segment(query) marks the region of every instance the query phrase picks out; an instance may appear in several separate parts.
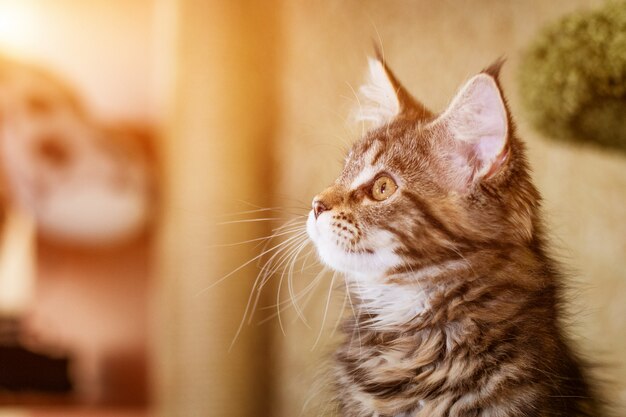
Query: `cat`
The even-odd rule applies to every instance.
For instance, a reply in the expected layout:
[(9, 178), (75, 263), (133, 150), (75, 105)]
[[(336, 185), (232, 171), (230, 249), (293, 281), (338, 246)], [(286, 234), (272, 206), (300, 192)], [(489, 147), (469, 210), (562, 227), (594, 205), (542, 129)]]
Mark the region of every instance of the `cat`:
[(334, 371), (338, 408), (343, 417), (418, 417), (603, 416), (583, 362), (569, 345), (562, 326), (563, 276), (546, 249), (545, 228), (541, 218), (539, 194), (531, 180), (523, 142), (516, 136), (515, 127), (499, 81), (501, 59), (466, 82), (442, 114), (434, 114), (407, 91), (380, 56), (369, 60), (369, 81), (360, 90), (364, 99), (358, 118), (373, 124), (373, 128), (354, 144), (336, 181), (314, 198), (307, 220), (307, 231), (323, 263), (345, 275), (355, 313), (343, 323), (345, 339), (335, 353)]
[(37, 221), (38, 229), (46, 237), (69, 244), (106, 245), (133, 238), (143, 231), (150, 220), (151, 207), (154, 203), (155, 174), (151, 167), (152, 159), (149, 151), (151, 136), (149, 129), (129, 124), (107, 125), (95, 121), (86, 107), (70, 87), (40, 66), (0, 55), (0, 194), (4, 202), (26, 211)]

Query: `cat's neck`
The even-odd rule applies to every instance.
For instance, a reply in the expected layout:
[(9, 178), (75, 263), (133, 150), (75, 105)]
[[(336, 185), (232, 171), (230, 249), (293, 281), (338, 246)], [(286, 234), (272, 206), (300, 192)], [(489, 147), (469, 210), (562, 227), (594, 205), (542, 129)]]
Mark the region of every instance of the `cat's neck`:
[(389, 275), (376, 276), (360, 274), (354, 274), (347, 277), (350, 300), (359, 311), (365, 314), (368, 318), (364, 324), (378, 329), (393, 328), (415, 321), (421, 315), (430, 308), (430, 299), (442, 289), (436, 282), (441, 276), (464, 272), (471, 269), (471, 264), (464, 260), (455, 259), (427, 265), (423, 267)]
[(506, 285), (508, 280), (518, 287), (522, 281), (531, 292), (534, 287), (541, 286), (540, 282), (528, 277), (531, 271), (545, 270), (544, 264), (548, 259), (543, 252), (529, 246), (496, 250), (492, 248), (483, 252), (476, 252), (460, 258), (433, 263), (421, 267), (383, 276), (351, 275), (347, 277), (350, 300), (357, 311), (363, 313), (359, 325), (369, 327), (375, 330), (396, 330), (422, 322), (438, 307), (438, 302), (432, 302), (449, 296), (448, 293), (457, 292), (462, 299), (464, 284), (472, 281), (472, 285), (466, 287), (476, 290), (482, 288), (488, 291), (489, 286)]

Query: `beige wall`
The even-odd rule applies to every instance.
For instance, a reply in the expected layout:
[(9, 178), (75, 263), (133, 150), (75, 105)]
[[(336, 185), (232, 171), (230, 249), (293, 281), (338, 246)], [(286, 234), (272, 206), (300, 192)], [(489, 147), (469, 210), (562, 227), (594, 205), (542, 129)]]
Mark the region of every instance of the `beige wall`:
[[(575, 279), (576, 313), (573, 320), (591, 357), (608, 365), (602, 375), (614, 380), (609, 389), (611, 396), (626, 405), (626, 271), (624, 263), (626, 249), (626, 157), (591, 149), (574, 149), (546, 140), (528, 126), (519, 104), (515, 78), (521, 52), (540, 26), (569, 11), (602, 2), (598, 1), (395, 1), (284, 2), (285, 45), (282, 49), (281, 121), (277, 150), (280, 173), (276, 187), (285, 195), (306, 203), (338, 174), (344, 149), (359, 134), (359, 129), (345, 121), (355, 103), (352, 88), (357, 89), (365, 70), (365, 57), (372, 52), (372, 41), (381, 42), (388, 61), (412, 92), (434, 110), (441, 111), (462, 82), (503, 54), (509, 59), (503, 71), (503, 83), (522, 137), (528, 142), (536, 180), (545, 198), (546, 217), (551, 227), (555, 249)], [(312, 383), (324, 378), (328, 354), (333, 349), (328, 340), (336, 321), (327, 318), (323, 341), (311, 352), (321, 324), (326, 299), (327, 279), (311, 304), (309, 317), (312, 328), (287, 320), (286, 336), (276, 331), (274, 351), (280, 364), (280, 379), (277, 383), (277, 416), (298, 416), (307, 401), (303, 415), (315, 416), (326, 408), (323, 384)], [(339, 290), (333, 302), (339, 306), (343, 298)], [(277, 199), (274, 204), (287, 204), (286, 200)]]

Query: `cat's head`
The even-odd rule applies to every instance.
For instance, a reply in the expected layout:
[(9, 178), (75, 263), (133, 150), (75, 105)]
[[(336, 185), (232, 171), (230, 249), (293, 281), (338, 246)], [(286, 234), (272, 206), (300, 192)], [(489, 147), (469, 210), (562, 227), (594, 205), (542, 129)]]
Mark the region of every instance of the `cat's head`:
[(334, 183), (315, 197), (307, 224), (307, 230), (323, 262), (333, 269), (353, 275), (376, 279), (437, 266), (446, 261), (464, 258), (466, 254), (488, 248), (524, 244), (532, 240), (536, 226), (536, 214), (539, 197), (529, 178), (522, 144), (515, 136), (511, 118), (498, 79), (501, 61), (468, 80), (441, 114), (435, 115), (409, 94), (381, 59), (370, 59), (368, 82), (360, 90), (364, 99), (361, 104), (360, 119), (374, 123), (374, 128), (353, 145), (346, 158), (344, 169)]
[(39, 67), (0, 57), (0, 189), (12, 203), (29, 212), (36, 221), (39, 230), (45, 236), (71, 244), (88, 245), (114, 244), (138, 235), (149, 222), (153, 201), (153, 174), (148, 153), (145, 149), (150, 137), (148, 130), (131, 126), (106, 126), (94, 121), (70, 87)]

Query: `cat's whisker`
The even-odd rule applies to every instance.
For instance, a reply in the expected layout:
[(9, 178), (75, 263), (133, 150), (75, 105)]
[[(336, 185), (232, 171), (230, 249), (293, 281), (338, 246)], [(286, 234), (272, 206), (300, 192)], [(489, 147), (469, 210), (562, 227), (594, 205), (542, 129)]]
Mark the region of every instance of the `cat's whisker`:
[(294, 256), (297, 256), (298, 254), (309, 241), (303, 235), (303, 239), (301, 240), (288, 251), (283, 254), (274, 264), (271, 269), (268, 269), (265, 275), (268, 276), (274, 275), (276, 273), (280, 270), (282, 270), (281, 275), (281, 279), (286, 272), (287, 268)]
[(262, 218), (244, 219), (228, 221), (220, 222), (216, 223), (216, 225), (229, 225), (243, 223), (252, 223), (257, 222), (272, 221), (285, 220), (284, 218), (276, 217), (265, 217), (267, 218)]
[[(325, 267), (324, 267), (316, 277), (315, 279), (317, 282), (315, 287), (317, 287), (322, 280), (329, 271), (329, 269)], [(307, 307), (311, 300), (313, 295), (314, 295), (314, 287), (308, 294), (306, 298), (302, 303), (301, 305), (304, 310)]]
[(306, 297), (302, 303), (300, 304), (303, 311), (309, 304), (312, 298), (315, 293), (315, 291), (321, 282), (328, 271), (325, 267), (316, 277), (310, 285), (311, 286), (310, 290), (305, 291), (309, 294), (302, 294), (302, 296), (306, 295)]
[(306, 238), (305, 233), (301, 232), (296, 236), (297, 238), (282, 251), (274, 253), (263, 265), (257, 276), (255, 283), (258, 282), (256, 287), (257, 297), (255, 304), (258, 302), (263, 288), (269, 280), (281, 267), (285, 259), (288, 259), (290, 253), (302, 243)]
[(226, 279), (242, 269), (253, 262), (267, 254), (277, 249), (291, 241), (296, 238), (301, 237), (301, 235), (297, 235), (289, 238), (286, 240), (276, 245), (269, 249), (263, 251), (258, 255), (247, 261), (238, 267), (205, 288), (196, 293), (196, 297), (210, 290), (221, 283)]
[(230, 247), (242, 245), (249, 243), (257, 242), (261, 242), (267, 240), (275, 239), (275, 238), (290, 234), (295, 232), (301, 230), (301, 228), (294, 228), (293, 230), (287, 229), (280, 233), (274, 233), (268, 236), (255, 238), (237, 242), (222, 244), (217, 244), (210, 247), (215, 248)]
[(289, 255), (293, 249), (302, 243), (307, 240), (306, 234), (307, 233), (303, 231), (296, 236), (300, 238), (298, 239), (291, 245), (290, 245), (289, 249), (282, 252), (273, 254), (271, 258), (264, 264), (259, 274), (262, 278), (259, 287), (259, 291), (263, 288), (271, 276), (277, 272), (282, 266)]
[[(307, 306), (310, 301), (315, 290), (324, 277), (325, 273), (329, 272), (327, 268), (323, 268), (304, 289), (297, 293), (295, 297), (298, 300), (306, 296), (305, 300), (300, 304), (300, 305), (303, 310)], [(263, 319), (258, 323), (259, 325), (264, 323), (277, 316), (277, 312), (274, 313)], [(290, 300), (281, 301), (281, 306), (284, 308), (294, 307)], [(273, 304), (263, 308), (263, 310), (270, 309), (276, 309), (277, 305)], [(297, 315), (294, 320), (294, 321), (298, 319)], [(305, 324), (309, 323), (307, 321)], [(307, 325), (307, 327), (311, 327)]]
[[(272, 235), (275, 235), (284, 231), (295, 232), (303, 232), (306, 230), (303, 226), (305, 222), (301, 222), (295, 223), (301, 219), (295, 218), (285, 222), (282, 226), (272, 229)], [(266, 249), (269, 244), (270, 244), (271, 240), (269, 240), (262, 246), (262, 251)], [(267, 265), (266, 262), (263, 266)]]
[[(279, 280), (277, 291), (276, 301), (277, 307), (277, 314), (279, 326), (284, 336), (287, 336), (282, 322), (280, 304), (280, 298), (281, 290), (285, 272), (284, 268)], [(291, 251), (295, 253), (295, 257), (302, 249), (304, 244), (309, 243), (305, 241), (305, 242)]]
[(315, 252), (315, 248), (311, 248), (307, 253), (305, 256), (305, 257), (302, 262), (302, 267), (301, 265), (300, 273), (304, 273), (304, 271), (308, 269), (312, 266), (314, 266), (315, 265), (305, 266), (311, 254)]
[(340, 308), (338, 316), (330, 336), (331, 339), (335, 334), (343, 317), (343, 314), (346, 308), (347, 300), (348, 300), (347, 291), (344, 295), (344, 296), (341, 308)]
[(374, 21), (368, 15), (368, 18), (373, 28), (376, 33), (379, 47), (380, 49), (380, 53), (382, 61), (384, 62), (386, 61), (385, 56), (384, 46), (383, 43), (382, 38)]
[(302, 206), (298, 205), (299, 206), (290, 206), (284, 205), (273, 207), (265, 207), (248, 201), (242, 200), (236, 200), (239, 202), (247, 205), (256, 209), (263, 210), (269, 209), (278, 211), (297, 210), (307, 209), (307, 205), (296, 199), (292, 199), (299, 204), (303, 204)]
[(287, 278), (289, 294), (295, 310), (298, 317), (300, 317), (305, 325), (309, 327), (308, 323), (301, 310), (294, 296), (295, 296), (293, 282), (293, 272), (295, 267), (295, 263), (299, 254), (306, 246), (310, 243), (308, 239), (301, 245), (301, 247), (292, 258), (292, 260), (289, 266)]
[(286, 235), (296, 233), (300, 234), (305, 232), (305, 231), (302, 226), (303, 225), (294, 225), (294, 226), (287, 228), (286, 228), (279, 230), (274, 230), (271, 235), (274, 239), (275, 238)]
[(279, 231), (293, 227), (301, 227), (305, 225), (306, 223), (306, 216), (300, 216), (302, 217), (295, 218), (288, 221), (282, 225), (277, 227), (273, 228), (273, 231)]
[[(346, 82), (346, 83), (352, 92), (357, 102), (359, 113), (362, 113), (362, 108), (363, 108), (359, 95), (356, 91), (352, 86), (351, 84)], [(365, 135), (366, 126), (365, 128), (365, 121), (361, 119), (361, 136)]]
[[(249, 315), (248, 324), (254, 314), (260, 295), (260, 288), (257, 288), (259, 284), (258, 283), (263, 269), (257, 276), (254, 281), (248, 298), (242, 319), (237, 329), (229, 348), (230, 352), (242, 330), (247, 318)], [(299, 243), (298, 238), (303, 238), (302, 234), (293, 236), (269, 249), (264, 251), (259, 255), (238, 268), (238, 270), (255, 260), (264, 255), (277, 249), (277, 252), (273, 254), (271, 259), (277, 255), (288, 250)], [(222, 281), (227, 277), (223, 277), (220, 281)], [(252, 305), (252, 301), (254, 298), (254, 305)], [(237, 271), (233, 271), (230, 275)], [(256, 292), (256, 298), (254, 297)]]
[[(307, 295), (314, 286), (317, 279), (318, 281), (323, 272), (327, 272), (323, 269), (320, 273), (316, 274), (315, 278), (308, 283), (305, 288), (301, 290), (296, 294), (296, 298), (299, 299)], [(268, 310), (276, 308), (276, 304), (273, 304), (262, 307), (261, 310)], [(291, 304), (291, 300), (282, 300), (280, 305), (284, 307)]]
[(304, 223), (299, 224), (291, 225), (288, 227), (277, 229), (279, 228), (277, 228), (272, 231), (273, 234), (285, 232), (306, 232), (304, 225)]
[(356, 324), (357, 320), (357, 317), (352, 300), (350, 291), (347, 280), (344, 280), (345, 288), (347, 296), (349, 301), (349, 305), (350, 305), (353, 317), (355, 321)]
[[(256, 307), (260, 299), (263, 288), (271, 277), (280, 267), (281, 260), (287, 257), (289, 253), (307, 238), (302, 233), (295, 237), (301, 238), (295, 240), (289, 245), (285, 247), (280, 251), (273, 254), (266, 262), (258, 273), (253, 286), (252, 292), (256, 291), (256, 295), (252, 311), (256, 310)], [(249, 315), (248, 324), (250, 324), (253, 316)], [(275, 267), (271, 267), (275, 262), (279, 264)], [(274, 261), (277, 257), (279, 261)]]
[(227, 213), (217, 216), (218, 218), (231, 217), (240, 216), (250, 214), (255, 214), (261, 212), (268, 212), (272, 211), (281, 212), (287, 212), (284, 208), (278, 207), (261, 207), (261, 208), (250, 210), (238, 211), (240, 212)]
[(328, 313), (332, 292), (337, 272), (334, 272), (329, 286), (329, 289), (326, 301), (326, 305), (324, 311), (322, 322), (316, 339), (311, 349), (311, 351), (315, 350), (322, 336), (326, 321)]
[[(348, 294), (349, 299), (354, 319), (355, 327), (352, 333), (350, 343), (352, 345), (354, 338), (355, 333), (357, 333), (358, 340), (359, 344), (359, 351), (362, 351), (362, 345), (361, 340), (362, 340), (360, 327), (359, 318), (361, 314), (361, 310), (362, 308), (359, 302), (358, 313), (354, 310), (354, 304), (352, 300), (350, 289), (348, 285), (348, 281), (346, 279), (346, 290)], [(360, 284), (358, 278), (354, 281), (357, 287), (359, 292), (361, 292)]]
[(283, 243), (287, 243), (272, 254), (269, 259), (265, 261), (260, 270), (255, 281), (255, 286), (260, 279), (260, 282), (256, 291), (260, 292), (267, 281), (265, 280), (274, 273), (273, 267), (277, 261), (274, 261), (278, 258), (279, 260), (284, 258), (291, 250), (299, 245), (302, 241), (306, 240), (305, 232), (302, 231), (286, 239)]

